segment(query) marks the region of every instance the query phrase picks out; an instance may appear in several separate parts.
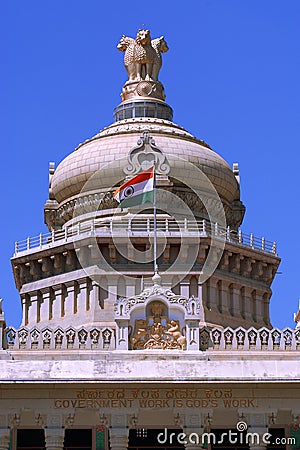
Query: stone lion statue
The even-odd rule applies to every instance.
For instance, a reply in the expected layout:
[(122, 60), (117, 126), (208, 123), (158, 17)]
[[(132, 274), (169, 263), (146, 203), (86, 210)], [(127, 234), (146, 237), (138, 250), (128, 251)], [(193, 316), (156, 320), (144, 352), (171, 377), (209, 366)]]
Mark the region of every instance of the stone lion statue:
[(128, 82), (138, 82), (142, 80), (151, 81), (158, 81), (158, 76), (162, 63), (161, 53), (168, 51), (168, 47), (163, 35), (159, 38), (151, 40), (150, 30), (139, 30), (135, 39), (123, 35), (121, 38), (117, 46), (118, 50), (124, 52), (124, 63), (128, 76)]
[(123, 35), (120, 40), (117, 46), (117, 49), (123, 52), (125, 52), (124, 59), (124, 65), (127, 72), (129, 81), (136, 81), (137, 77), (135, 58), (135, 46), (136, 44), (134, 39)]
[(148, 80), (148, 81), (152, 80), (152, 71), (156, 58), (156, 53), (155, 49), (151, 46), (151, 38), (149, 30), (139, 30), (136, 37), (135, 56), (136, 65), (137, 71), (137, 81), (144, 80)]
[(162, 65), (162, 60), (161, 53), (165, 53), (169, 50), (168, 46), (164, 38), (164, 36), (159, 37), (161, 38), (157, 38), (151, 41), (151, 44), (154, 49), (156, 53), (156, 57), (152, 68), (152, 80), (154, 81), (158, 81), (158, 75)]

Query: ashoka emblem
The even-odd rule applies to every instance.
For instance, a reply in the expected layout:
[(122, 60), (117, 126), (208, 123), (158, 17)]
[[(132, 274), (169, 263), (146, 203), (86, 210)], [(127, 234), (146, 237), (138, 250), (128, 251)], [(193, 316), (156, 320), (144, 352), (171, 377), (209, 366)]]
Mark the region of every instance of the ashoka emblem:
[(143, 82), (138, 83), (136, 90), (138, 94), (138, 95), (143, 96), (149, 96), (152, 92), (153, 88), (151, 83), (146, 81), (141, 81)]
[(127, 186), (129, 187), (125, 188), (124, 192), (124, 196), (125, 198), (130, 197), (134, 194), (134, 188), (131, 186)]

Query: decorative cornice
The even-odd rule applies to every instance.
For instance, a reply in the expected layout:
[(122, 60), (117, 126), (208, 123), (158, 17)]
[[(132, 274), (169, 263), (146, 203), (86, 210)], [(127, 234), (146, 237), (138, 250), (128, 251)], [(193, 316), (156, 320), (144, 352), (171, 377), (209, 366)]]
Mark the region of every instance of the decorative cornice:
[(182, 127), (174, 123), (164, 119), (152, 118), (145, 118), (135, 118), (125, 119), (112, 124), (110, 126), (106, 127), (93, 137), (78, 145), (75, 151), (79, 149), (84, 145), (97, 139), (109, 136), (124, 134), (142, 133), (147, 130), (156, 134), (165, 134), (182, 138), (199, 144), (209, 149), (212, 149), (206, 142), (195, 137)]

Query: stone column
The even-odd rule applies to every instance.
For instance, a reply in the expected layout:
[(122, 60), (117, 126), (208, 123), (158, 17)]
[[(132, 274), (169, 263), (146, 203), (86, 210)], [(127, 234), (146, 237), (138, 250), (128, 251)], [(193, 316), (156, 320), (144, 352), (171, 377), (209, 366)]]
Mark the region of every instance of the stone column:
[(270, 319), (269, 306), (271, 294), (268, 292), (266, 292), (263, 296), (263, 319), (264, 323), (266, 326), (270, 326)]
[(110, 445), (111, 450), (127, 450), (128, 446), (129, 429), (127, 428), (117, 428), (113, 427), (109, 429), (109, 433)]
[(257, 318), (257, 322), (263, 326), (264, 326), (264, 299), (263, 297), (264, 291), (262, 291), (256, 290), (256, 306)]
[(210, 290), (209, 295), (209, 309), (215, 312), (218, 312), (217, 299), (217, 282), (219, 281), (214, 278), (212, 276), (209, 281), (209, 285), (206, 288)]
[(251, 296), (252, 288), (246, 287), (244, 288), (245, 306), (245, 319), (248, 321), (253, 322), (252, 315), (252, 298)]
[(30, 305), (28, 313), (28, 321), (30, 326), (34, 324), (36, 324), (38, 316), (38, 293), (36, 292), (31, 292), (30, 295)]
[[(268, 429), (263, 427), (264, 428), (258, 427), (260, 428), (252, 427), (247, 430), (249, 443), (249, 449), (252, 450), (265, 450), (267, 446), (268, 442), (271, 443), (270, 436), (271, 438), (271, 434), (268, 433)], [(249, 439), (249, 435), (253, 435), (253, 440), (251, 440), (251, 436)]]
[(105, 306), (106, 311), (105, 312), (105, 316), (109, 321), (113, 322), (114, 318), (114, 305), (117, 299), (118, 281), (119, 277), (117, 276), (108, 276), (107, 279), (107, 289), (108, 295), (106, 300), (105, 301), (106, 305)]
[(233, 307), (233, 316), (236, 317), (241, 317), (241, 310), (240, 306), (241, 302), (240, 303), (241, 294), (239, 286), (235, 284), (232, 285)]
[(46, 428), (44, 429), (45, 435), (45, 444), (46, 450), (63, 450), (64, 446), (64, 436), (65, 432), (64, 428), (60, 427), (62, 428)]
[(66, 288), (66, 294), (64, 309), (65, 316), (68, 317), (72, 316), (74, 313), (74, 298), (75, 290), (74, 281), (66, 283), (65, 282)]
[(229, 315), (230, 315), (229, 308), (229, 286), (231, 283), (226, 280), (222, 280), (221, 289), (222, 307), (222, 314)]
[(28, 310), (29, 306), (28, 304), (27, 295), (25, 294), (21, 294), (22, 310), (22, 326), (27, 326), (28, 320)]
[(198, 428), (184, 428), (185, 438), (183, 439), (184, 441), (184, 445), (186, 450), (200, 450), (205, 447), (205, 443), (202, 443), (202, 434), (204, 430), (201, 426), (201, 428), (196, 427)]
[(91, 279), (90, 284), (90, 294), (89, 292), (90, 298), (89, 303), (90, 311), (89, 316), (91, 317), (91, 321), (96, 321), (99, 316), (100, 310), (100, 285), (95, 280)]
[(53, 286), (54, 294), (54, 299), (52, 307), (52, 317), (55, 321), (55, 319), (60, 319), (62, 316), (62, 293), (63, 295), (62, 289), (62, 285), (56, 285), (58, 286)]
[[(198, 298), (203, 309), (203, 284), (201, 280), (201, 277), (199, 277), (198, 280)], [(201, 320), (205, 319), (203, 318), (205, 317), (201, 317)]]
[(79, 285), (78, 297), (77, 300), (77, 313), (80, 314), (86, 314), (87, 308), (87, 297), (88, 293), (87, 284), (87, 279), (83, 279), (78, 281)]
[(0, 450), (8, 450), (10, 446), (10, 429), (8, 428), (0, 428)]
[(42, 290), (42, 299), (40, 311), (40, 319), (41, 321), (45, 320), (49, 320), (50, 306), (50, 289), (48, 288)]
[(248, 419), (249, 425), (247, 429), (247, 437), (249, 445), (250, 450), (265, 450), (268, 444), (272, 443), (272, 435), (268, 432), (268, 428), (266, 425), (269, 419), (269, 413), (265, 412), (260, 412), (262, 413), (257, 413), (249, 414)]

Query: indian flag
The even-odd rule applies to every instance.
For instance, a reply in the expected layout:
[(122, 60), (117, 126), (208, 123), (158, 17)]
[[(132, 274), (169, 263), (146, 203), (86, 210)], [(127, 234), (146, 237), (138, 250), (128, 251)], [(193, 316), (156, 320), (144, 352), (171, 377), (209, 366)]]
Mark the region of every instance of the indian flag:
[(149, 202), (153, 203), (154, 195), (154, 166), (139, 174), (128, 181), (118, 188), (114, 193), (114, 198), (122, 205), (119, 205), (123, 208), (140, 205)]

